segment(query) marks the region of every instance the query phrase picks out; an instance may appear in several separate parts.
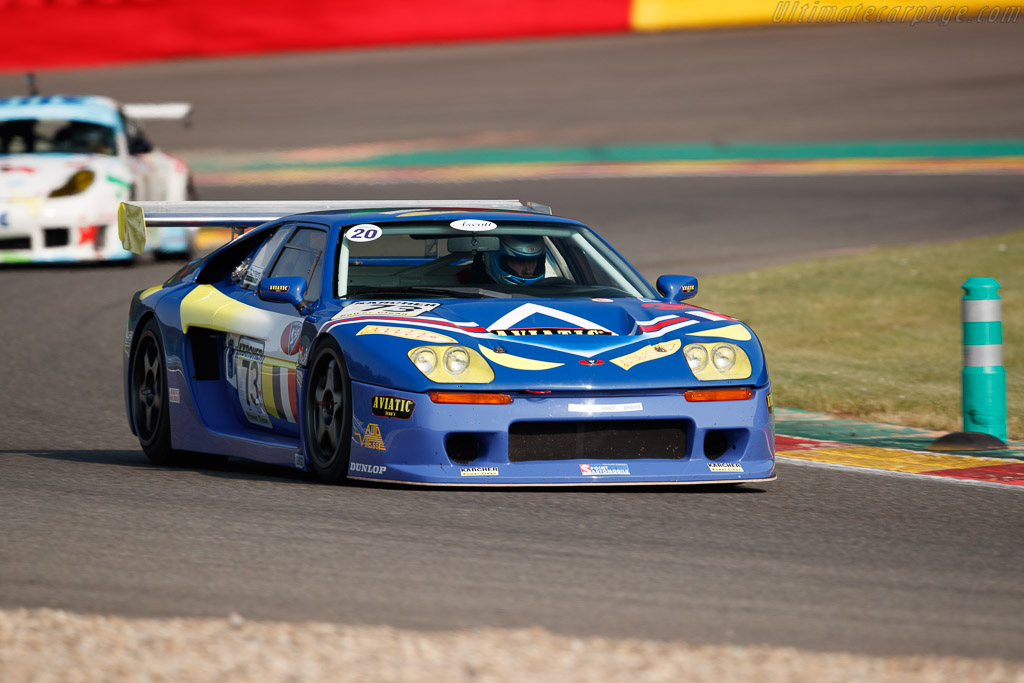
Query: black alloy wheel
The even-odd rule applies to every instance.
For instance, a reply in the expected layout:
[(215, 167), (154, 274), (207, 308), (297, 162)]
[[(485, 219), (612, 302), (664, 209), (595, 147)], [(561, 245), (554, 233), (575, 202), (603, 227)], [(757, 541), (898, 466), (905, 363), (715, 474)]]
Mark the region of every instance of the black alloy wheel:
[(165, 356), (159, 326), (155, 319), (150, 319), (137, 334), (130, 369), (130, 391), (132, 423), (146, 456), (154, 465), (172, 465), (176, 460), (176, 454), (171, 447), (167, 382)]
[(306, 449), (315, 473), (326, 483), (338, 483), (344, 480), (348, 472), (351, 441), (351, 387), (343, 356), (339, 346), (331, 339), (326, 339), (315, 352), (310, 368), (304, 403), (304, 436)]

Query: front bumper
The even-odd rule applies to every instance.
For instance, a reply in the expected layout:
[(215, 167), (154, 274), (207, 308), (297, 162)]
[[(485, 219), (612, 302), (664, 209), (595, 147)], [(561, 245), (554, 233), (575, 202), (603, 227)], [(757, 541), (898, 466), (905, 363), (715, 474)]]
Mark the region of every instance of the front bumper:
[[(397, 391), (353, 381), (353, 423), (349, 478), (406, 483), (462, 485), (596, 485), (729, 483), (774, 480), (774, 433), (768, 398), (771, 386), (758, 387), (750, 400), (688, 403), (680, 390), (645, 393), (517, 394), (509, 405), (434, 404), (428, 395)], [(524, 427), (557, 423), (575, 423), (581, 433), (592, 423), (607, 427), (636, 425), (638, 421), (681, 425), (680, 442), (667, 449), (663, 440), (645, 449), (627, 434), (620, 442), (634, 445), (624, 449), (563, 449), (559, 452), (524, 457), (521, 445), (513, 442)], [(374, 415), (374, 396), (413, 402), (412, 414), (391, 416), (378, 409)]]

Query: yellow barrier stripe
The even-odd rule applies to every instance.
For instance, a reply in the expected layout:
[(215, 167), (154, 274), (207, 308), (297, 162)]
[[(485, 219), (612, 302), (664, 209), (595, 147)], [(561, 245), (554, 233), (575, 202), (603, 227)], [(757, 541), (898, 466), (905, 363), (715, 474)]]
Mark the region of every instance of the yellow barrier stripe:
[(630, 24), (634, 31), (660, 31), (684, 28), (720, 26), (776, 24), (783, 25), (826, 23), (902, 23), (909, 24), (926, 22), (949, 23), (959, 17), (961, 22), (983, 11), (995, 13), (997, 20), (1003, 12), (1008, 20), (1020, 3), (994, 3), (990, 1), (964, 0), (955, 4), (943, 2), (903, 3), (868, 5), (862, 2), (824, 0), (820, 2), (776, 0), (633, 0), (630, 10)]

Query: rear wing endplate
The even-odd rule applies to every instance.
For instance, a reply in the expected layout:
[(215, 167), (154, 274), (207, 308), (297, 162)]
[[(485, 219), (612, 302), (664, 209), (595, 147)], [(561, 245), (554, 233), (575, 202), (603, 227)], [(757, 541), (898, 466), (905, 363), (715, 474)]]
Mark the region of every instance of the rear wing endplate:
[(177, 102), (169, 102), (165, 103), (126, 103), (122, 105), (122, 111), (130, 118), (142, 121), (169, 120), (173, 121), (182, 120), (187, 127), (191, 121), (192, 107), (191, 103)]
[(552, 213), (550, 207), (530, 201), (512, 200), (317, 200), (313, 201), (199, 201), (177, 202), (122, 202), (118, 210), (118, 235), (125, 249), (139, 255), (145, 249), (147, 228), (185, 227), (198, 228), (202, 227), (231, 228), (234, 236), (246, 230), (283, 217), (311, 212), (335, 210), (364, 210), (369, 209), (392, 210), (426, 208), (445, 209), (487, 209), (521, 211), (548, 215)]

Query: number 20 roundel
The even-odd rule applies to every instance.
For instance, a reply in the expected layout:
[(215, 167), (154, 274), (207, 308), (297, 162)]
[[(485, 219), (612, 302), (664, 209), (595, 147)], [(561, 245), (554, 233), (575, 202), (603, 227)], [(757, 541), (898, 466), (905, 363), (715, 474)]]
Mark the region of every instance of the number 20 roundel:
[(356, 242), (369, 242), (378, 239), (382, 234), (382, 229), (378, 226), (371, 224), (361, 224), (347, 229), (345, 236), (349, 241)]

